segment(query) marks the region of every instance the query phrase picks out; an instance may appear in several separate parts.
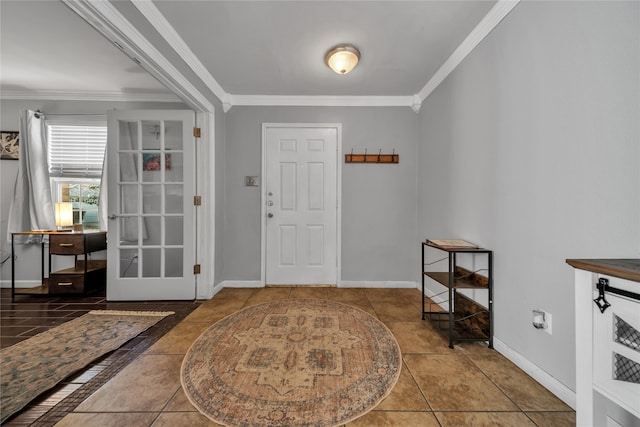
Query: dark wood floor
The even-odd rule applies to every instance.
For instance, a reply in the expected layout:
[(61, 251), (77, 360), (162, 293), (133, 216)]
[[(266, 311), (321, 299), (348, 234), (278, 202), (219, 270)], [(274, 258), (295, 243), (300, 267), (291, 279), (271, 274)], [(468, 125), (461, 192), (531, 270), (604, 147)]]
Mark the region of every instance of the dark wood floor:
[(175, 315), (167, 317), (157, 324), (128, 342), (119, 349), (110, 353), (95, 361), (83, 370), (70, 376), (53, 389), (34, 399), (28, 407), (5, 422), (2, 426), (52, 426), (152, 344), (192, 311), (200, 304), (196, 301), (107, 302), (103, 292), (87, 296), (29, 296), (17, 295), (12, 302), (10, 289), (0, 289), (0, 348), (4, 348), (78, 317), (92, 310), (138, 310), (175, 311)]

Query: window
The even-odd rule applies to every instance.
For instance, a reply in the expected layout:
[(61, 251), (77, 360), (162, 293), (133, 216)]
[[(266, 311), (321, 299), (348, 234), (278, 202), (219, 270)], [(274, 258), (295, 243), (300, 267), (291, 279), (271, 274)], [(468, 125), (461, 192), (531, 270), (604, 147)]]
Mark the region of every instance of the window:
[(67, 118), (65, 122), (53, 120), (46, 122), (49, 166), (53, 202), (72, 202), (73, 206), (74, 224), (83, 224), (84, 229), (99, 229), (98, 210), (98, 200), (107, 136), (107, 127), (103, 120), (88, 123)]

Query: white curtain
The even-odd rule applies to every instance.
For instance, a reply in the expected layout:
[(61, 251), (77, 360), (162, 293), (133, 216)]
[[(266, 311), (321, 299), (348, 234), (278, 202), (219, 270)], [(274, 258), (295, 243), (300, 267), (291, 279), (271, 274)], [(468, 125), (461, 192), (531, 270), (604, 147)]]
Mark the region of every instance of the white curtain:
[(53, 203), (51, 194), (48, 161), (47, 145), (44, 118), (44, 114), (30, 110), (21, 110), (20, 117), (19, 166), (14, 188), (13, 200), (10, 207), (8, 219), (8, 239), (11, 232), (38, 230), (51, 230), (56, 228)]
[(98, 212), (99, 224), (100, 230), (106, 231), (108, 228), (108, 190), (107, 159), (108, 147), (105, 147), (105, 150), (103, 163), (103, 167), (101, 175), (100, 188), (98, 202)]
[[(139, 213), (140, 208), (138, 200), (138, 192), (141, 188), (138, 184), (138, 163), (137, 154), (131, 152), (120, 154), (119, 163), (120, 168), (119, 172), (120, 176), (120, 182), (132, 184), (120, 186), (120, 214), (134, 214)], [(143, 240), (148, 238), (146, 226), (146, 222), (143, 217), (139, 224), (138, 217), (120, 217), (120, 238), (124, 241), (138, 241), (138, 223), (142, 228), (142, 238)], [(134, 137), (137, 142), (137, 123), (129, 123), (119, 129), (119, 143), (121, 149), (130, 150), (134, 150), (138, 147), (134, 142)], [(132, 139), (132, 132), (136, 134)]]

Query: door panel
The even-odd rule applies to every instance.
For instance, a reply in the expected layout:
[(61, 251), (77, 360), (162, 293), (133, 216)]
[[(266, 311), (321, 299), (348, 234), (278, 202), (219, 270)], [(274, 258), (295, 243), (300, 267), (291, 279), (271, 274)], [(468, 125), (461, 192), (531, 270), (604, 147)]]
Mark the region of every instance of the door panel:
[(338, 136), (336, 127), (267, 127), (265, 134), (265, 176), (266, 212), (265, 280), (267, 284), (335, 284), (337, 280), (337, 155)]
[(195, 113), (186, 110), (174, 111), (109, 111), (108, 176), (109, 222), (108, 239), (107, 298), (111, 300), (186, 300), (195, 298), (195, 279), (193, 273), (195, 254), (195, 208), (186, 195), (195, 195), (195, 142), (192, 132), (195, 121)]

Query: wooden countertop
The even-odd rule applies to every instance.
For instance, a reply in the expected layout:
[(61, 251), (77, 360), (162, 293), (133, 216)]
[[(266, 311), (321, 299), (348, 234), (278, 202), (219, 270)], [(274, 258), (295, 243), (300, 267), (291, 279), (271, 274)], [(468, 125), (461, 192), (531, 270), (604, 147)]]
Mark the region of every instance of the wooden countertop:
[(77, 235), (90, 234), (101, 233), (106, 234), (106, 231), (98, 230), (85, 230), (81, 231), (65, 230), (30, 230), (32, 231), (11, 232), (12, 235)]
[(592, 272), (611, 276), (636, 282), (640, 282), (640, 259), (567, 259), (566, 262), (570, 265), (575, 268)]

